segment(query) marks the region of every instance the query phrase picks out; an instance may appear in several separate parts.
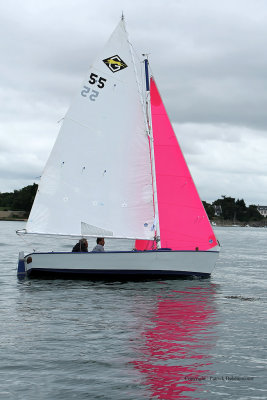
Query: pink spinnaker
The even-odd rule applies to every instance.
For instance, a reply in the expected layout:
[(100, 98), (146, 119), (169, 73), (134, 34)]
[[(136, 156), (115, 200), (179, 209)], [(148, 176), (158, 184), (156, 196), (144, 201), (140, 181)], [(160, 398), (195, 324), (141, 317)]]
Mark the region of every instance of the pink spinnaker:
[[(151, 78), (150, 87), (151, 105), (152, 123), (154, 143), (154, 151), (158, 205), (159, 220), (161, 244), (161, 248), (170, 248), (173, 250), (208, 250), (217, 245), (217, 241), (202, 203), (197, 191), (169, 119), (163, 103), (153, 78)], [(140, 243), (142, 241), (136, 241), (136, 248), (140, 250), (152, 248), (153, 241), (147, 241)]]

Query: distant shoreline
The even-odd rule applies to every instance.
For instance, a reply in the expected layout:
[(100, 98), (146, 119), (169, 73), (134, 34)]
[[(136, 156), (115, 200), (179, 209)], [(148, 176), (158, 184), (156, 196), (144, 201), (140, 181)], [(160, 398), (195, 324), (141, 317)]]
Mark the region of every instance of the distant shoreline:
[(22, 221), (27, 222), (28, 219), (18, 218), (0, 218), (0, 221)]
[[(225, 220), (216, 221), (212, 220), (210, 222), (213, 228), (220, 227), (255, 227), (262, 228), (266, 227), (267, 229), (267, 221), (256, 221), (244, 222), (236, 221), (236, 223), (232, 223), (234, 222), (228, 220), (224, 221)], [(17, 217), (12, 217), (10, 216), (4, 217), (0, 215), (0, 221), (20, 221), (27, 222), (28, 218), (18, 217), (16, 214), (16, 212), (9, 212), (11, 213), (16, 215), (16, 216)]]
[(8, 210), (0, 210), (0, 220), (3, 221), (27, 221), (29, 213), (27, 211), (23, 211), (19, 210), (18, 211)]

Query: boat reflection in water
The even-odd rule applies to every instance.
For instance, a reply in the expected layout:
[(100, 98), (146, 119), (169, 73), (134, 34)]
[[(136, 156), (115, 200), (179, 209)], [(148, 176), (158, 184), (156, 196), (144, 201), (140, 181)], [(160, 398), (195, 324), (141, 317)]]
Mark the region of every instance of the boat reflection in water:
[(150, 398), (165, 399), (171, 400), (195, 398), (192, 392), (197, 391), (199, 395), (203, 385), (207, 384), (214, 372), (212, 364), (211, 350), (214, 346), (216, 338), (217, 315), (214, 302), (214, 297), (216, 286), (210, 283), (199, 282), (200, 284), (183, 285), (182, 290), (171, 290), (158, 297), (158, 302), (150, 321), (150, 327), (143, 332), (144, 344), (138, 349), (139, 355), (138, 359), (134, 363), (135, 367), (143, 374), (144, 382), (150, 393)]

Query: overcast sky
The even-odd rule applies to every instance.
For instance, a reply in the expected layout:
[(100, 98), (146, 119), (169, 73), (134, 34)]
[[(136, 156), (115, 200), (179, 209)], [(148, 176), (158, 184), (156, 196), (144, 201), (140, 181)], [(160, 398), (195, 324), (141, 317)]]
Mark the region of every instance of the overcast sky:
[(150, 53), (150, 63), (160, 91), (202, 200), (211, 202), (224, 195), (245, 199), (246, 205), (253, 204), (267, 205), (267, 0), (261, 0), (163, 0), (9, 0), (0, 2), (0, 47), (1, 55), (0, 72), (1, 112), (0, 125), (0, 192), (12, 191), (38, 181), (59, 129), (59, 121), (64, 117), (73, 96), (79, 87), (99, 48), (103, 46), (118, 23), (123, 9), (131, 42), (138, 53)]

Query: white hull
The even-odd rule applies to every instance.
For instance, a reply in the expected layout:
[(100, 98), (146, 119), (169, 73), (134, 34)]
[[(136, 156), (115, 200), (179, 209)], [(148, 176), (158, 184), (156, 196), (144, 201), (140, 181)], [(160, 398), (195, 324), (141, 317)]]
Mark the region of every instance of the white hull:
[(156, 251), (134, 252), (116, 252), (94, 253), (33, 253), (26, 256), (20, 255), (18, 274), (23, 274), (23, 267), (25, 268), (24, 275), (31, 277), (46, 275), (63, 276), (98, 277), (105, 278), (113, 276), (126, 276), (130, 277), (147, 276), (154, 277), (159, 276), (192, 275), (209, 276), (214, 268), (220, 251), (216, 251)]

